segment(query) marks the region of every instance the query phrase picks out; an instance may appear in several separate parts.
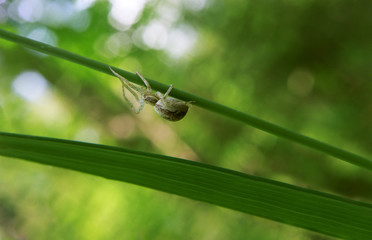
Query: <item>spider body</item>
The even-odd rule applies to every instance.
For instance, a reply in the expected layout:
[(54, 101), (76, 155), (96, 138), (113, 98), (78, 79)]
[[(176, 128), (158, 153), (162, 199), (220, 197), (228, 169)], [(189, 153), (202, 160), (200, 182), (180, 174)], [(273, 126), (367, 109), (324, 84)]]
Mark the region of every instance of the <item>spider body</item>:
[[(182, 119), (187, 113), (189, 108), (187, 104), (184, 102), (174, 98), (170, 97), (166, 97), (164, 98), (160, 98), (160, 100), (155, 104), (154, 108), (157, 113), (162, 117), (167, 120), (172, 121), (178, 121)], [(158, 91), (157, 94), (161, 94)]]
[[(173, 88), (172, 83), (164, 95), (159, 92), (153, 93), (151, 87), (145, 78), (138, 72), (136, 73), (141, 79), (145, 83), (146, 88), (140, 87), (130, 82), (126, 79), (117, 73), (109, 66), (110, 69), (113, 74), (120, 79), (122, 83), (123, 95), (124, 98), (135, 112), (138, 113), (143, 109), (145, 103), (149, 104), (153, 106), (157, 114), (167, 120), (172, 121), (178, 121), (182, 119), (187, 113), (189, 108), (188, 103), (168, 96)], [(129, 91), (140, 104), (137, 110), (126, 96), (125, 93), (125, 88)]]
[(159, 97), (151, 92), (152, 93), (145, 93), (143, 96), (143, 98), (144, 102), (153, 106), (155, 106), (155, 104), (159, 101)]

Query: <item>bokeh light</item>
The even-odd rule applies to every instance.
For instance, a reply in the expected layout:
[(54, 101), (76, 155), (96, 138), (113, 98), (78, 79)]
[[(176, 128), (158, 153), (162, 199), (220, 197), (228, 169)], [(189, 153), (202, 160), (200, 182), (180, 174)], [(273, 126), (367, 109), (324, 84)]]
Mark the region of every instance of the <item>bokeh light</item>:
[(124, 30), (129, 28), (135, 23), (138, 21), (141, 15), (142, 11), (145, 6), (146, 2), (146, 0), (129, 1), (115, 0), (110, 0), (112, 7), (109, 15), (110, 17), (110, 23), (119, 30)]
[(180, 58), (187, 54), (189, 54), (192, 49), (196, 43), (197, 41), (197, 37), (198, 37), (197, 33), (191, 26), (187, 25), (182, 25), (176, 28), (175, 28), (170, 31), (168, 39), (168, 43), (166, 47), (166, 51), (169, 56), (174, 59)]
[(93, 128), (82, 128), (84, 129), (80, 129), (76, 134), (74, 138), (74, 140), (85, 142), (98, 143), (99, 143), (100, 140), (99, 135), (95, 129)]
[(169, 31), (165, 25), (159, 21), (153, 21), (148, 24), (144, 29), (142, 37), (142, 41), (149, 47), (155, 49), (163, 49), (165, 46), (167, 42), (168, 35), (168, 31)]
[(298, 68), (300, 69), (295, 69), (290, 75), (287, 82), (288, 89), (294, 94), (301, 97), (305, 97), (309, 95), (311, 92), (313, 88), (314, 84), (314, 78), (310, 71), (309, 70)]
[(48, 87), (47, 80), (39, 73), (35, 71), (25, 71), (18, 75), (14, 80), (12, 86), (13, 91), (18, 95), (24, 99), (32, 102), (36, 101), (43, 97), (48, 89)]
[(18, 16), (23, 20), (29, 22), (34, 22), (38, 21), (42, 18), (44, 9), (43, 1), (41, 0), (22, 0), (18, 3), (17, 10)]

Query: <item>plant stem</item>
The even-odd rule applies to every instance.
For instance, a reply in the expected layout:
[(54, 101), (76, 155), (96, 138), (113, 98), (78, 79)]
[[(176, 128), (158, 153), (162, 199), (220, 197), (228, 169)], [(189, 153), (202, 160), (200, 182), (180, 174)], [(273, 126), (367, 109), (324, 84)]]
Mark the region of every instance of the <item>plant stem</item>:
[[(172, 96), (185, 101), (192, 101), (194, 106), (195, 105), (205, 109), (222, 115), (226, 117), (231, 118), (272, 134), (295, 142), (330, 155), (356, 165), (372, 170), (372, 161), (366, 158), (342, 149), (333, 146), (300, 134), (271, 123), (250, 115), (200, 97), (177, 89), (172, 89)], [(0, 37), (9, 41), (20, 44), (26, 47), (76, 63), (105, 73), (114, 76), (107, 64), (102, 63), (70, 52), (59, 48), (20, 36), (4, 30), (0, 29)], [(140, 78), (134, 74), (114, 67), (111, 67), (117, 72), (124, 77), (133, 82), (140, 84), (141, 82)], [(146, 78), (152, 87), (158, 91), (165, 92), (168, 88), (168, 86), (150, 79)]]

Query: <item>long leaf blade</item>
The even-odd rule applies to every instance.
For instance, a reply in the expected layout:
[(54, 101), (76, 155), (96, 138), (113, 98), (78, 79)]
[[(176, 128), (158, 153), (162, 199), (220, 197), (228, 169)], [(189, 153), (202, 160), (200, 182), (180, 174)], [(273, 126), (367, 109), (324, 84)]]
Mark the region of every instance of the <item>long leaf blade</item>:
[(233, 171), (196, 162), (148, 153), (139, 152), (120, 148), (57, 139), (37, 137), (6, 133), (0, 133), (0, 155), (17, 158), (74, 170), (108, 178), (131, 183), (151, 188), (243, 212), (322, 233), (333, 236), (349, 239), (370, 239), (372, 235), (372, 205), (345, 199), (339, 197), (310, 190)]
[[(252, 126), (259, 129), (272, 134), (320, 151), (353, 164), (360, 166), (367, 169), (372, 170), (372, 161), (367, 158), (336, 147), (297, 133), (261, 119), (214, 102), (186, 92), (174, 88), (171, 93), (172, 96), (187, 101), (192, 101), (194, 105), (201, 107), (207, 110), (212, 111)], [(108, 74), (113, 75), (113, 73), (109, 70), (108, 65), (86, 57), (81, 56), (65, 50), (11, 33), (0, 28), (0, 38), (2, 38), (35, 50), (67, 60)], [(137, 83), (141, 83), (140, 79), (135, 74), (113, 67), (112, 68), (117, 72), (131, 81)], [(153, 89), (164, 92), (168, 89), (167, 85), (158, 82), (147, 78), (153, 88)]]

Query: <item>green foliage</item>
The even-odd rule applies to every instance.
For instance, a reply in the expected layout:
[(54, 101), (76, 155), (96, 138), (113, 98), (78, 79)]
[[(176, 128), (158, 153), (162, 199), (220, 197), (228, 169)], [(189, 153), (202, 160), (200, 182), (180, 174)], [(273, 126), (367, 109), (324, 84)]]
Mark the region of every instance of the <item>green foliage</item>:
[(372, 205), (355, 202), (330, 195), (308, 190), (277, 182), (195, 162), (158, 155), (107, 146), (67, 141), (56, 139), (25, 136), (12, 134), (0, 133), (0, 154), (5, 156), (18, 158), (36, 162), (79, 171), (117, 180), (128, 182), (201, 201), (210, 203), (266, 218), (312, 230), (318, 232), (347, 239), (368, 239), (372, 234), (370, 226), (372, 219)]
[[(181, 122), (175, 124), (161, 120), (149, 106), (138, 115), (133, 114), (122, 99), (119, 81), (115, 78), (90, 69), (1, 40), (0, 47), (0, 131), (98, 143), (128, 149), (182, 158), (254, 175), (253, 179), (268, 179), (342, 196), (328, 199), (352, 199), (370, 203), (372, 198), (372, 178), (369, 170), (372, 140), (371, 88), (372, 22), (370, 16), (372, 5), (367, 1), (249, 1), (102, 1), (36, 0), (29, 4), (27, 0), (0, 2), (0, 27), (14, 33), (16, 40), (30, 42), (22, 36), (47, 43), (46, 50), (92, 67), (108, 74), (107, 64), (129, 71), (119, 72), (134, 81), (139, 81), (131, 72), (139, 71), (145, 76), (156, 77), (157, 82), (151, 82), (155, 89), (164, 92), (172, 82), (175, 87), (174, 96), (184, 99), (203, 97)], [(310, 231), (166, 193), (63, 169), (0, 156), (0, 238), (11, 239), (180, 239), (330, 239)], [(331, 156), (277, 137), (241, 123), (243, 122), (283, 137), (297, 141), (297, 135), (303, 140), (319, 139), (313, 143), (321, 150), (350, 162), (340, 161)], [(21, 94), (22, 86), (34, 94), (39, 93), (39, 97), (30, 101)], [(137, 10), (137, 14), (128, 25), (118, 22), (133, 17)], [(135, 8), (118, 6), (127, 3), (139, 4)], [(349, 155), (349, 150), (367, 158)], [(40, 94), (40, 85), (44, 83), (44, 91)], [(348, 231), (339, 226), (340, 234)], [(271, 213), (267, 217), (272, 220), (275, 214)], [(324, 141), (338, 148), (326, 146)], [(356, 220), (349, 227), (361, 223)], [(361, 216), (368, 225), (367, 216)]]
[[(349, 162), (366, 168), (372, 171), (372, 161), (368, 159), (333, 146), (310, 138), (289, 130), (247, 114), (227, 107), (180, 90), (173, 89), (170, 95), (186, 101), (192, 101), (194, 105), (201, 107), (207, 110), (215, 112), (225, 116), (239, 121), (280, 137), (282, 137), (315, 149)], [(21, 37), (0, 29), (0, 37), (23, 45), (48, 54), (57, 56), (70, 61), (113, 75), (106, 65), (97, 61), (83, 57), (61, 49), (56, 48), (46, 44)], [(141, 82), (135, 74), (119, 69), (115, 68), (116, 71), (129, 80), (133, 81), (135, 83), (140, 84)], [(152, 80), (149, 80), (150, 85), (156, 90), (164, 92), (169, 88), (165, 85)]]

